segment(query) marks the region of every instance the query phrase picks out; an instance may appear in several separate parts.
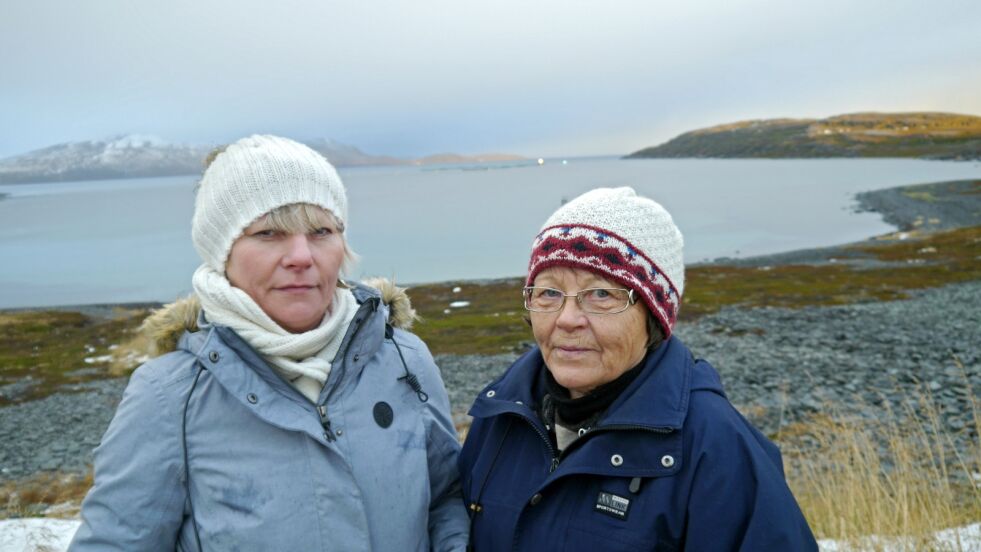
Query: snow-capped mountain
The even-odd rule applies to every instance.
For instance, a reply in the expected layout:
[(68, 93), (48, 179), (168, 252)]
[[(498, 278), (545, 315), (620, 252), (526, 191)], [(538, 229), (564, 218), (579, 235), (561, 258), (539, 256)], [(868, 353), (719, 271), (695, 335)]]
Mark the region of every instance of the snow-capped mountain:
[(12, 183), (130, 178), (192, 174), (201, 172), (203, 160), (212, 147), (198, 145), (172, 144), (154, 136), (136, 135), (123, 135), (104, 140), (63, 143), (0, 160), (0, 183)]
[[(105, 140), (63, 143), (0, 160), (0, 184), (63, 181), (73, 181), (200, 174), (207, 155), (215, 146), (203, 145), (173, 144), (154, 136), (131, 134), (118, 136)], [(473, 163), (504, 160), (524, 159), (520, 156), (499, 154), (470, 156), (447, 154), (413, 160), (364, 153), (356, 147), (326, 138), (320, 138), (304, 142), (323, 155), (337, 167), (376, 165), (410, 165)]]

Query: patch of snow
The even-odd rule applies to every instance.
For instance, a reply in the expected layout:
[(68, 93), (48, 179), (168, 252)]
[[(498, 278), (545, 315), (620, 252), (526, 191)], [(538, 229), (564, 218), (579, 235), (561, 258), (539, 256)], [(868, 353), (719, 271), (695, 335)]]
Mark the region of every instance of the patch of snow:
[(130, 134), (111, 138), (107, 142), (106, 147), (112, 149), (138, 148), (147, 147), (163, 147), (171, 145), (166, 141), (156, 136), (150, 135)]
[(12, 519), (0, 520), (0, 551), (9, 552), (61, 552), (67, 549), (80, 523), (76, 520), (67, 520), (47, 518), (23, 518), (21, 519)]
[[(934, 541), (936, 549), (945, 550), (957, 550), (965, 552), (981, 552), (981, 523), (975, 523), (967, 526), (947, 529), (939, 531), (934, 534)], [(914, 549), (913, 543), (903, 538), (886, 538), (873, 535), (862, 538), (858, 549), (880, 550), (882, 552), (901, 552)], [(829, 539), (818, 540), (819, 549), (823, 552), (834, 552), (850, 550), (843, 542)]]
[(470, 301), (454, 301), (449, 304), (450, 309), (451, 308), (461, 308), (466, 307), (470, 305)]
[(110, 362), (112, 358), (112, 355), (100, 355), (102, 356), (90, 357), (84, 358), (84, 362), (87, 364), (106, 363)]
[(455, 286), (452, 290), (453, 293), (460, 293), (462, 290), (462, 288), (458, 286), (456, 288)]
[[(69, 520), (46, 518), (0, 519), (0, 551), (9, 552), (61, 552), (67, 549), (80, 523), (78, 520)], [(939, 549), (970, 551), (981, 551), (981, 523), (975, 523), (964, 527), (952, 528), (935, 533), (935, 543)], [(888, 539), (874, 536), (864, 538), (862, 544), (884, 552), (897, 552), (910, 549), (910, 543), (900, 539)], [(835, 552), (846, 549), (844, 543), (830, 539), (818, 540), (819, 549), (824, 552)]]

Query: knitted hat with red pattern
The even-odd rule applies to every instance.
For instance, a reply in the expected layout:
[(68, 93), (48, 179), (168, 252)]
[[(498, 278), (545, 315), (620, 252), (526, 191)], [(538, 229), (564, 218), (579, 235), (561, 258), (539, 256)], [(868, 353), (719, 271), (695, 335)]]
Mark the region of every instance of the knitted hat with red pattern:
[(564, 205), (549, 217), (534, 241), (526, 285), (533, 285), (535, 278), (541, 271), (558, 266), (585, 269), (636, 291), (658, 321), (666, 337), (670, 336), (680, 307), (684, 288), (683, 239), (670, 214), (657, 202), (637, 195), (631, 187), (595, 189), (585, 193)]

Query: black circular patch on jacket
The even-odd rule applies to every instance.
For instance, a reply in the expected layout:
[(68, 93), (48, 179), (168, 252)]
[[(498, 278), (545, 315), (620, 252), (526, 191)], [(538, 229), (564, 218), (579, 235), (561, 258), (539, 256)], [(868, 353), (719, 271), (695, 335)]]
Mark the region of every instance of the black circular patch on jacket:
[(376, 422), (381, 428), (387, 428), (392, 424), (394, 417), (394, 413), (392, 408), (388, 403), (381, 401), (374, 405), (373, 411), (373, 415)]

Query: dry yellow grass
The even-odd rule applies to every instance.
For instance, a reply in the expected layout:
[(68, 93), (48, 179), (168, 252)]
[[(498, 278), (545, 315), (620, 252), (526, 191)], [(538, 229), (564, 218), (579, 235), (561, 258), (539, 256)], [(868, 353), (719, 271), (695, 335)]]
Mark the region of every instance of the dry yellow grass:
[[(949, 432), (929, 391), (925, 389), (916, 397), (912, 397), (899, 413), (883, 409), (875, 419), (836, 415), (834, 405), (829, 405), (828, 413), (808, 422), (787, 426), (776, 438), (784, 453), (788, 481), (818, 539), (835, 539), (852, 550), (882, 550), (887, 542), (892, 549), (908, 550), (949, 550), (932, 541), (932, 534), (941, 529), (960, 526), (981, 520), (981, 490), (975, 482), (975, 474), (981, 473), (981, 444), (978, 439), (981, 422), (974, 393), (968, 393), (975, 421), (961, 438), (971, 443), (967, 454), (957, 454), (953, 445), (955, 435)], [(77, 508), (92, 482), (92, 476), (48, 473), (0, 486), (0, 517), (36, 516), (69, 517), (77, 514)], [(56, 512), (44, 512), (40, 505), (74, 504)], [(463, 423), (457, 428), (462, 441), (469, 424)], [(870, 540), (868, 535), (877, 535), (885, 540)]]
[[(794, 427), (778, 438), (785, 455), (788, 480), (815, 534), (820, 538), (839, 540), (853, 550), (881, 550), (891, 538), (891, 547), (912, 550), (950, 550), (933, 541), (932, 534), (942, 529), (961, 526), (981, 520), (981, 492), (975, 480), (981, 455), (977, 433), (981, 426), (973, 393), (969, 393), (974, 413), (974, 427), (965, 429), (960, 438), (971, 444), (966, 454), (959, 454), (953, 445), (955, 437), (943, 423), (937, 405), (928, 391), (924, 390), (905, 404), (901, 412), (883, 411), (875, 420), (827, 416)], [(886, 540), (868, 539), (871, 534)]]
[(0, 485), (0, 519), (16, 517), (31, 517), (38, 516), (71, 518), (77, 515), (82, 500), (93, 483), (92, 472), (85, 475), (55, 472), (44, 472), (28, 478), (9, 482)]

